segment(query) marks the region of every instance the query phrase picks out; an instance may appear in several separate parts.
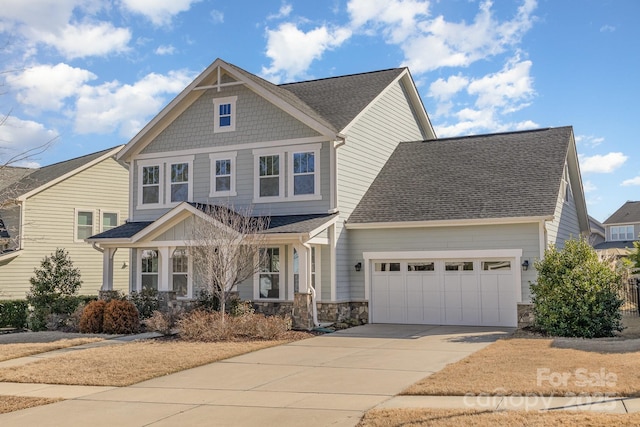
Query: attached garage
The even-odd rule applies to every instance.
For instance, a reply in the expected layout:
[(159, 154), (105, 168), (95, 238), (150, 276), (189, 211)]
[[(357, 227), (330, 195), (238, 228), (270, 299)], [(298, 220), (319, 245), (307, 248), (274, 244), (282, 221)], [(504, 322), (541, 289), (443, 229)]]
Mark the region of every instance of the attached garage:
[(458, 325), (501, 326), (517, 326), (517, 304), (521, 299), (520, 250), (487, 250), (480, 251), (407, 252), (365, 253), (365, 269), (371, 323), (378, 323)]

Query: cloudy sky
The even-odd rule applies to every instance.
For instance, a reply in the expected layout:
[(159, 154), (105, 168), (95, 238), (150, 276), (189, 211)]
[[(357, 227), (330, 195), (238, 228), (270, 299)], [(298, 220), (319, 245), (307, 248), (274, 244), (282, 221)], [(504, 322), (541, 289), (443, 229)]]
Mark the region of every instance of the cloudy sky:
[[(0, 14), (0, 165), (25, 150), (36, 149), (26, 165), (46, 165), (125, 143), (200, 72), (218, 57), (276, 83), (313, 79), (408, 65), (439, 137), (572, 125), (578, 142), (582, 174), (590, 214), (602, 222), (626, 200), (640, 200), (640, 150), (632, 124), (640, 118), (639, 79), (640, 2), (633, 0), (431, 0), (326, 0), (320, 1), (194, 0), (3, 0)], [(52, 146), (40, 154), (37, 148), (52, 141)]]

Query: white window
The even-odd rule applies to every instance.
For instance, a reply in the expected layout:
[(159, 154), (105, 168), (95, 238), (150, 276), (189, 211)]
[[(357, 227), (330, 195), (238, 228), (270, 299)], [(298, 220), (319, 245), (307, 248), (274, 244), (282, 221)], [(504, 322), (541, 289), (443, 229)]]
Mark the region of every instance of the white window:
[(143, 290), (147, 289), (158, 290), (158, 250), (142, 250), (140, 253), (140, 283), (139, 290)]
[(625, 226), (611, 226), (611, 240), (617, 241), (628, 240), (633, 240), (637, 237), (634, 234), (634, 225), (627, 225)]
[(173, 254), (172, 263), (172, 289), (178, 298), (190, 297), (188, 276), (189, 266), (189, 261), (186, 249), (176, 249)]
[(261, 258), (260, 270), (258, 274), (258, 279), (257, 298), (264, 299), (280, 299), (284, 294), (284, 289), (281, 289), (280, 270), (280, 261), (281, 247), (272, 247), (270, 248), (264, 248), (260, 249), (260, 260)]
[(185, 201), (189, 201), (189, 192), (190, 188), (189, 169), (190, 171), (189, 163), (175, 163), (170, 165), (170, 190), (169, 199), (170, 203), (175, 203)]
[(138, 208), (153, 208), (161, 206), (162, 204), (163, 178), (163, 164), (157, 160), (148, 160), (138, 162)]
[(284, 197), (284, 180), (281, 171), (281, 162), (282, 156), (278, 153), (274, 154), (265, 154), (256, 156), (256, 171), (255, 189), (254, 193), (255, 199), (265, 201), (277, 199)]
[(211, 176), (210, 197), (229, 196), (236, 196), (236, 191), (235, 168), (236, 152), (231, 153), (226, 153), (210, 155), (211, 165)]
[(104, 212), (103, 210), (101, 217), (101, 232), (103, 232), (114, 228), (118, 226), (118, 220), (119, 214), (115, 212)]
[(228, 132), (236, 130), (236, 103), (237, 97), (220, 98), (214, 99), (214, 133)]
[(76, 229), (75, 240), (78, 241), (82, 241), (90, 237), (94, 234), (94, 211), (90, 210), (84, 210), (76, 209), (76, 224), (75, 231)]
[(289, 170), (290, 176), (288, 180), (288, 196), (297, 199), (320, 199), (319, 158), (320, 144), (314, 144), (309, 146), (294, 147), (289, 154)]

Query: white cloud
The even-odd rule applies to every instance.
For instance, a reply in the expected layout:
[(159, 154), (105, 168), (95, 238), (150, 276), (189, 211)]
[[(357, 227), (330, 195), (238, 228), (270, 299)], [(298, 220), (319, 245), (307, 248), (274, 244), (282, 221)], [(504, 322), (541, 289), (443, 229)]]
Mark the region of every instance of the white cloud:
[(441, 101), (446, 101), (469, 85), (469, 78), (459, 75), (452, 75), (446, 79), (439, 78), (429, 86), (429, 95)]
[[(526, 0), (519, 8), (513, 19), (500, 22), (493, 15), (490, 1), (485, 1), (480, 4), (480, 9), (473, 22), (469, 24), (463, 23), (447, 22), (443, 16), (438, 16), (432, 19), (417, 20), (415, 27), (406, 32), (392, 31), (392, 35), (387, 42), (400, 45), (405, 55), (405, 65), (409, 66), (414, 73), (423, 73), (443, 67), (466, 67), (479, 60), (503, 53), (508, 47), (516, 45), (521, 41), (522, 37), (532, 26), (534, 19), (532, 13), (536, 6), (536, 0)], [(385, 22), (373, 15), (370, 19), (376, 22)], [(421, 15), (417, 13), (414, 18)]]
[(534, 94), (530, 72), (532, 64), (531, 61), (524, 61), (518, 62), (518, 57), (513, 60), (509, 61), (501, 71), (497, 73), (487, 75), (470, 83), (468, 89), (468, 94), (478, 96), (475, 105), (479, 108), (492, 108), (501, 107), (507, 112), (512, 112), (522, 108), (521, 101), (525, 101), (531, 98)]
[(201, 0), (121, 0), (121, 3), (124, 8), (130, 11), (144, 16), (157, 26), (170, 24), (173, 17), (178, 14), (189, 10), (193, 4)]
[(291, 14), (293, 8), (290, 4), (284, 3), (280, 8), (277, 14), (272, 14), (267, 16), (267, 20), (279, 19), (287, 17)]
[(597, 137), (590, 135), (576, 135), (575, 139), (577, 144), (580, 145), (587, 145), (585, 146), (595, 147), (599, 145), (605, 141), (605, 137)]
[(79, 92), (79, 96), (76, 105), (76, 112), (75, 131), (81, 134), (96, 133), (108, 133), (118, 130), (122, 136), (130, 137), (140, 130), (148, 120), (150, 116), (158, 112), (166, 102), (166, 96), (178, 93), (194, 78), (193, 74), (182, 70), (170, 72), (166, 75), (151, 73), (132, 85), (127, 84), (123, 85), (116, 81), (106, 83), (93, 87), (85, 85)]
[[(35, 148), (40, 147), (54, 140), (59, 135), (55, 130), (47, 129), (42, 124), (29, 120), (23, 120), (17, 117), (8, 116), (0, 128), (0, 164), (4, 164), (12, 158)], [(16, 165), (26, 166), (25, 162)]]
[(420, 17), (427, 17), (429, 13), (429, 2), (417, 0), (352, 0), (348, 2), (347, 8), (351, 19), (351, 23), (354, 28), (358, 28), (362, 27), (365, 32), (371, 34), (380, 29), (388, 39), (390, 43), (397, 44), (401, 43), (409, 37), (416, 29), (417, 23)]
[(224, 23), (224, 13), (221, 11), (217, 10), (213, 9), (215, 10), (211, 10), (210, 14), (211, 20), (214, 24), (219, 24)]
[(158, 55), (171, 55), (175, 53), (176, 52), (176, 48), (172, 45), (161, 45), (156, 48), (155, 53)]
[(610, 173), (614, 171), (624, 164), (628, 158), (627, 156), (620, 152), (612, 152), (605, 155), (597, 155), (591, 156), (579, 155), (579, 159), (581, 172), (586, 173), (592, 172), (593, 173)]
[(597, 188), (592, 182), (587, 180), (583, 182), (583, 188), (585, 193), (589, 193), (594, 191), (598, 189)]
[(600, 28), (600, 32), (613, 32), (617, 29), (615, 28), (617, 27), (609, 25), (605, 25)]
[(267, 30), (267, 49), (266, 54), (271, 60), (271, 67), (262, 67), (262, 75), (270, 80), (277, 82), (284, 80), (289, 80), (305, 75), (312, 61), (321, 57), (325, 51), (338, 47), (351, 36), (351, 32), (346, 28), (330, 28), (326, 26), (317, 27), (307, 32), (302, 31), (294, 23), (284, 23), (274, 30)]
[[(41, 43), (52, 46), (68, 59), (80, 58), (97, 55), (101, 56), (115, 52), (125, 52), (131, 37), (131, 32), (125, 28), (118, 28), (109, 22), (93, 20), (92, 16), (106, 6), (96, 0), (91, 1), (75, 0), (62, 0), (54, 2), (43, 0), (10, 0), (4, 2), (0, 12), (1, 21), (0, 30), (22, 35), (27, 42), (26, 46), (19, 47), (26, 52), (35, 53), (34, 46)], [(78, 20), (74, 16), (75, 11), (83, 18)]]
[(640, 186), (640, 176), (636, 176), (636, 177), (629, 179), (623, 181), (621, 185), (624, 186)]
[(70, 97), (74, 97), (86, 82), (96, 79), (96, 75), (87, 70), (73, 67), (63, 63), (53, 65), (38, 65), (27, 69), (19, 74), (7, 74), (7, 83), (17, 91), (16, 99), (29, 108), (37, 111), (50, 110), (61, 110), (64, 106), (64, 100)]

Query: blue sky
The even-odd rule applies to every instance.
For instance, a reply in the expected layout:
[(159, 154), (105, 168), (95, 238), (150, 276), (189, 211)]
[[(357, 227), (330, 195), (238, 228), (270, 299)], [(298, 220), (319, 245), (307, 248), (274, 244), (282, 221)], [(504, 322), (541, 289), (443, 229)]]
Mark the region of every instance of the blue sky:
[(632, 0), (503, 0), (492, 2), (484, 0), (351, 0), (299, 1), (139, 0), (3, 0), (0, 10), (0, 110), (0, 165), (17, 153), (54, 141), (52, 147), (21, 164), (46, 165), (127, 142), (133, 135), (210, 63), (219, 57), (276, 83), (304, 80), (404, 66), (409, 67), (439, 137), (572, 125), (576, 136), (589, 213), (601, 222), (627, 200), (640, 200), (640, 154), (633, 125), (640, 117), (639, 80), (640, 1)]

